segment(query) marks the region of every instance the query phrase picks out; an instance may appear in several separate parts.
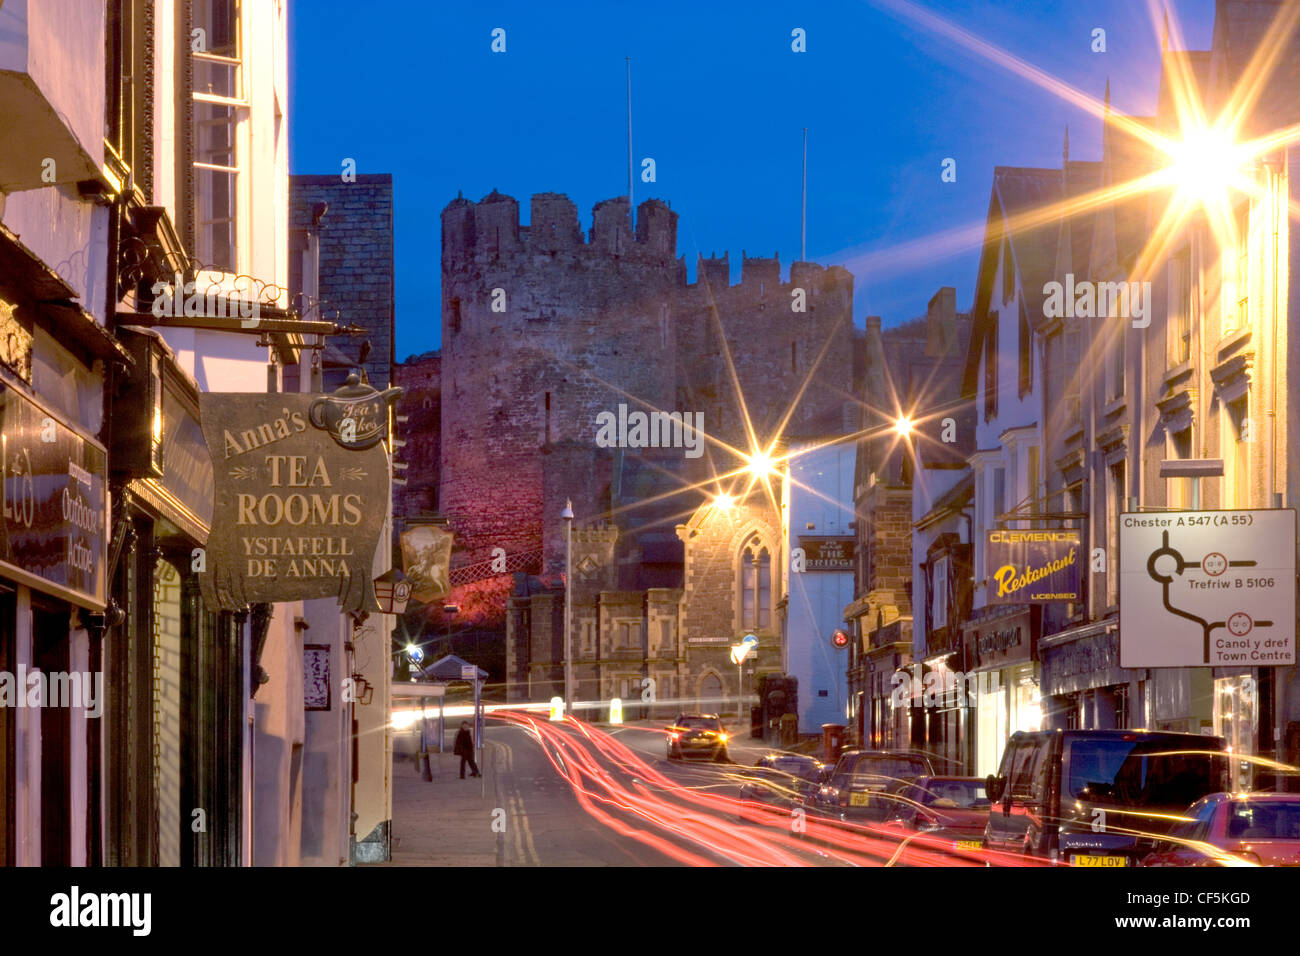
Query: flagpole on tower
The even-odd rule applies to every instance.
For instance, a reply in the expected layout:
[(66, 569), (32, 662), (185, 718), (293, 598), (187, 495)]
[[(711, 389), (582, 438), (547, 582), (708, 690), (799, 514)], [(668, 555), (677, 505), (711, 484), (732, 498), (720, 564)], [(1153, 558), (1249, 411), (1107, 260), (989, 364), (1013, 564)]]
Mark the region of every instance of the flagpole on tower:
[(629, 219), (631, 226), (635, 227), (635, 208), (633, 194), (633, 162), (632, 139), (632, 112), (630, 55), (626, 60), (627, 82), (627, 105), (628, 169)]
[(807, 129), (806, 126), (803, 130), (803, 175), (802, 198), (801, 227), (801, 244), (800, 261), (806, 261), (806, 209), (807, 187)]

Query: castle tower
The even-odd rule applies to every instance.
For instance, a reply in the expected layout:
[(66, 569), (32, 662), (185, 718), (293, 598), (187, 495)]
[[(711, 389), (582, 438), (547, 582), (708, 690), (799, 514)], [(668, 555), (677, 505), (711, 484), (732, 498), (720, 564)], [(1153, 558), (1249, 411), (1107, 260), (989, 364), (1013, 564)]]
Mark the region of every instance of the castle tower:
[[(546, 193), (532, 197), (530, 225), (520, 225), (518, 201), (495, 191), (477, 203), (457, 198), (442, 212), (442, 405), (440, 505), (457, 537), (461, 560), (485, 560), (496, 546), (512, 552), (547, 546), (550, 565), (563, 551), (563, 527), (552, 499), (568, 494), (577, 508), (598, 500), (609, 484), (593, 460), (613, 455), (595, 444), (597, 414), (640, 402), (671, 411), (675, 397), (674, 293), (681, 273), (676, 258), (676, 215), (657, 199), (640, 204), (636, 236), (629, 230), (626, 198), (608, 200), (595, 206), (591, 235), (584, 241), (574, 204), (562, 194)], [(563, 477), (572, 489), (548, 488), (542, 473), (547, 461), (568, 463)], [(542, 455), (541, 449), (567, 447), (584, 445), (590, 454)], [(600, 517), (582, 512), (579, 523)]]

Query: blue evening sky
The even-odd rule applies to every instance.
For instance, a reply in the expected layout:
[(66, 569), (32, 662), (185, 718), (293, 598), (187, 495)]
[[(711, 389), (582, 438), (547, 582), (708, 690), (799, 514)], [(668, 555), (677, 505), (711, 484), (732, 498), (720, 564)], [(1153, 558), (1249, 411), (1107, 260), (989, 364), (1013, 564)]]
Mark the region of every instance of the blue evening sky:
[[(344, 157), (356, 158), (358, 173), (392, 173), (396, 192), (397, 358), (440, 347), (440, 211), (460, 191), (475, 201), (496, 188), (519, 199), (525, 224), (534, 192), (564, 192), (576, 202), (585, 234), (595, 202), (627, 193), (625, 58), (632, 56), (635, 199), (662, 198), (679, 214), (678, 248), (694, 281), (696, 256), (730, 250), (734, 281), (738, 281), (742, 250), (765, 257), (779, 251), (784, 273), (799, 254), (801, 130), (808, 126), (808, 259), (848, 267), (855, 275), (855, 322), (878, 313), (888, 326), (921, 314), (937, 287), (955, 285), (959, 309), (970, 307), (978, 244), (938, 251), (920, 240), (984, 220), (994, 165), (1060, 167), (1064, 125), (1069, 123), (1072, 159), (1100, 159), (1100, 121), (1038, 86), (873, 2), (572, 2), (448, 3), (441, 0), (298, 0), (290, 5), (290, 133), (292, 173), (339, 173)], [(1142, 0), (928, 0), (921, 7), (1100, 99), (1108, 75), (1115, 108), (1140, 115), (1155, 111), (1160, 33)], [(1175, 0), (1170, 7), (1188, 48), (1209, 48), (1214, 0)], [(941, 164), (948, 156), (957, 160), (957, 182), (941, 183)], [(656, 161), (657, 182), (640, 182), (640, 160)], [(791, 30), (806, 30), (807, 53), (791, 52)], [(491, 53), (491, 32), (506, 29), (506, 53)], [(1092, 53), (1092, 30), (1106, 29), (1106, 53)]]

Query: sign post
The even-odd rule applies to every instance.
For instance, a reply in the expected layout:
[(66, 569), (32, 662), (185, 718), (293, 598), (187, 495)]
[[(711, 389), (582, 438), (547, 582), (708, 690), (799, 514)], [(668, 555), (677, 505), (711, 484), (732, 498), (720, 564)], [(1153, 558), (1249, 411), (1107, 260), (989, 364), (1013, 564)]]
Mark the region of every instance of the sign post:
[(1257, 510), (1126, 513), (1120, 517), (1120, 667), (1128, 668), (1193, 666), (1254, 667), (1295, 665), (1296, 575), (1296, 512), (1292, 509), (1261, 509)]
[(1080, 583), (1081, 539), (1078, 530), (1040, 530), (994, 529), (987, 532), (985, 544), (985, 567), (989, 569), (985, 604), (994, 605), (1079, 601), (1081, 597)]
[(201, 426), (214, 465), (214, 512), (224, 519), (213, 523), (207, 547), (206, 569), (199, 575), (204, 600), (210, 609), (235, 610), (254, 602), (277, 602), (337, 596), (344, 611), (380, 612), (373, 580), (374, 557), (388, 507), (388, 454), (380, 441), (385, 433), (388, 405), (402, 392), (396, 387), (381, 393), (355, 383), (353, 375), (345, 386), (329, 396), (282, 393), (204, 393), (200, 396)]
[(738, 666), (738, 708), (737, 712), (738, 728), (744, 725), (743, 706), (743, 662), (749, 654), (757, 649), (758, 640), (755, 635), (749, 634), (738, 644), (732, 645), (730, 655), (733, 662)]

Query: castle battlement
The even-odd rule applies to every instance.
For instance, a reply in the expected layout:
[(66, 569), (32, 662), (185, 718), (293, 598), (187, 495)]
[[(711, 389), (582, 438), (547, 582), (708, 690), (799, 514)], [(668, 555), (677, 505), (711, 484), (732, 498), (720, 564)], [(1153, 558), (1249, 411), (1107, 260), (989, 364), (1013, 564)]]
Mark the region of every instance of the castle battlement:
[[(720, 295), (745, 299), (788, 297), (792, 289), (800, 286), (816, 297), (842, 289), (851, 296), (853, 278), (846, 268), (839, 266), (824, 267), (814, 262), (797, 261), (791, 264), (789, 280), (782, 282), (780, 257), (750, 257), (742, 249), (742, 269), (740, 283), (731, 284), (729, 254), (704, 256), (700, 255), (697, 261), (696, 281), (692, 283), (679, 282), (688, 292), (704, 298), (715, 298)], [(684, 276), (684, 258), (680, 269)]]
[(736, 298), (788, 296), (794, 287), (805, 288), (814, 298), (840, 289), (851, 293), (853, 278), (844, 267), (797, 261), (791, 264), (789, 281), (782, 283), (780, 257), (749, 257), (743, 249), (741, 282), (731, 285), (729, 253), (698, 257), (696, 281), (688, 284), (685, 257), (676, 257), (677, 216), (663, 200), (649, 199), (638, 204), (635, 235), (630, 225), (626, 195), (597, 202), (592, 209), (592, 228), (584, 238), (576, 205), (565, 193), (537, 193), (530, 198), (530, 225), (520, 225), (520, 203), (515, 198), (495, 190), (476, 203), (459, 195), (442, 210), (442, 255), (445, 272), (478, 262), (519, 257), (522, 261), (539, 255), (618, 259), (664, 268), (668, 283), (683, 290), (688, 300), (725, 295)]
[(588, 237), (583, 237), (576, 205), (563, 193), (538, 193), (530, 198), (530, 225), (521, 225), (518, 200), (495, 190), (477, 203), (459, 196), (442, 210), (442, 250), (444, 267), (486, 258), (544, 254), (598, 254), (650, 261), (675, 260), (677, 215), (660, 199), (647, 199), (638, 205), (635, 235), (630, 227), (628, 197), (617, 197), (597, 203), (593, 208), (593, 224)]

